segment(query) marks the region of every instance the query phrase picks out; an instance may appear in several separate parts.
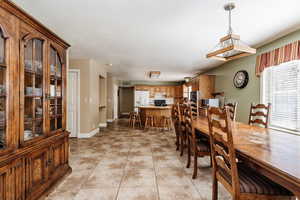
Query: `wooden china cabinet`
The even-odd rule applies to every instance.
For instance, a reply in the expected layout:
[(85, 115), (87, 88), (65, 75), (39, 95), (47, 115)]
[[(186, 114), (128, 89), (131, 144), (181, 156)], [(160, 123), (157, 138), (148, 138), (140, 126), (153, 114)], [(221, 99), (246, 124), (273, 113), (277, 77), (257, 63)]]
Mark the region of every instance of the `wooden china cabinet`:
[(0, 200), (32, 200), (37, 199), (41, 196), (56, 182), (67, 173), (71, 171), (68, 161), (69, 145), (69, 133), (65, 130), (66, 126), (66, 51), (69, 45), (45, 27), (8, 0), (2, 0), (0, 3)]

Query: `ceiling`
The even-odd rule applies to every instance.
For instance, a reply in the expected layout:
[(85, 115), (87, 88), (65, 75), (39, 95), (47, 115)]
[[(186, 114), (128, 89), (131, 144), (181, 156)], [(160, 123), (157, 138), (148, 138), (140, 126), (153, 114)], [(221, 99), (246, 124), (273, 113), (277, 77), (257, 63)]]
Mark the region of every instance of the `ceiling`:
[[(223, 9), (223, 5), (229, 1), (222, 0), (211, 0), (207, 1), (199, 0), (104, 0), (50, 0), (46, 1), (36, 0), (12, 0), (72, 45), (70, 52), (70, 58), (90, 58), (95, 59), (104, 64), (113, 64), (107, 68), (121, 80), (148, 80), (146, 74), (151, 70), (158, 70), (162, 72), (159, 81), (172, 81), (181, 80), (186, 76), (191, 76), (197, 72), (219, 65), (221, 62), (208, 59), (204, 56), (217, 44), (219, 38), (227, 33), (228, 19), (227, 14)], [(241, 39), (250, 45), (259, 45), (298, 28), (300, 23), (299, 0), (235, 0), (237, 7), (233, 12), (233, 28), (234, 32), (241, 35)]]

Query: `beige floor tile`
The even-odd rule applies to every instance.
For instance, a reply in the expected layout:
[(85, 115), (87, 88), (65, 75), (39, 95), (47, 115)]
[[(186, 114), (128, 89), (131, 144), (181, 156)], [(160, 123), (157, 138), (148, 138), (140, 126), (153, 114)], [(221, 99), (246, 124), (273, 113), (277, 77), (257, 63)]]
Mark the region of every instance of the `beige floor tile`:
[(156, 185), (156, 180), (155, 173), (153, 169), (143, 169), (133, 168), (125, 171), (125, 174), (122, 180), (121, 187), (149, 187), (147, 186), (155, 187)]
[(73, 199), (76, 194), (77, 193), (72, 192), (68, 191), (70, 192), (57, 192), (55, 191), (53, 192), (44, 199), (47, 200), (73, 200)]
[(95, 189), (84, 189), (80, 190), (78, 194), (75, 196), (73, 200), (115, 200), (116, 196), (117, 196), (118, 188), (99, 188)]
[[(47, 200), (113, 200), (117, 199), (122, 200), (196, 200), (211, 200), (211, 170), (208, 157), (198, 159), (198, 178), (192, 181), (193, 164), (192, 160), (190, 169), (185, 168), (187, 159), (185, 150), (184, 156), (180, 157), (175, 145), (175, 133), (166, 131), (152, 130), (147, 131), (141, 130), (135, 130), (128, 128), (126, 120), (119, 120), (102, 130), (95, 137), (84, 139), (70, 139), (70, 164), (73, 169), (72, 174), (62, 181), (47, 198)], [(225, 200), (231, 199), (227, 191), (220, 184), (219, 195), (219, 200)]]
[(153, 168), (153, 160), (152, 156), (131, 156), (133, 157), (128, 157), (128, 163), (126, 167), (127, 168)]
[(82, 188), (92, 188), (111, 187), (119, 187), (120, 184), (124, 173), (124, 170), (107, 170), (109, 171), (104, 170), (102, 171), (94, 171), (93, 173), (83, 185)]
[(173, 187), (159, 186), (159, 190), (160, 200), (202, 200), (200, 195), (196, 189), (192, 186), (184, 186), (180, 187), (176, 186)]
[(97, 168), (106, 168), (121, 169), (125, 167), (127, 163), (128, 162), (127, 157), (120, 156), (118, 157), (114, 156), (116, 157), (106, 156), (108, 157), (103, 157), (101, 161), (100, 161), (96, 167)]
[(178, 168), (174, 167), (172, 168), (160, 168), (156, 169), (157, 184), (160, 186), (171, 186), (169, 187), (176, 186), (188, 186), (192, 185), (192, 183), (188, 174), (186, 174), (182, 168)]
[(182, 163), (179, 160), (177, 156), (161, 155), (157, 156), (153, 156), (154, 163), (155, 167), (159, 168), (168, 167), (166, 168), (171, 167), (179, 167), (177, 168), (183, 167)]
[(131, 188), (123, 187), (125, 188), (120, 188), (118, 195), (117, 200), (158, 200), (158, 196), (156, 187), (135, 187)]

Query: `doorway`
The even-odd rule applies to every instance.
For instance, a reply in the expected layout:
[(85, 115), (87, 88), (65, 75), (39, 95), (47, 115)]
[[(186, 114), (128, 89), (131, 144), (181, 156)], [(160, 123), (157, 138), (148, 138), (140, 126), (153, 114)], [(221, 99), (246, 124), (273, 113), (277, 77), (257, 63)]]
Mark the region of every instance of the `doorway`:
[(68, 79), (67, 86), (68, 92), (67, 90), (68, 95), (67, 102), (68, 100), (67, 107), (67, 116), (68, 114), (67, 120), (67, 124), (68, 130), (71, 132), (70, 137), (78, 137), (80, 132), (80, 70), (76, 69), (69, 69), (68, 72)]
[(113, 120), (117, 119), (118, 117), (118, 103), (119, 105), (118, 98), (118, 85), (114, 84), (113, 87)]
[(124, 117), (128, 116), (130, 112), (134, 111), (134, 87), (120, 87), (119, 90), (119, 115), (120, 117)]
[(107, 81), (106, 77), (104, 77), (100, 75), (99, 78), (99, 112), (99, 117), (98, 124), (99, 122), (99, 127), (106, 127), (106, 121), (107, 103)]

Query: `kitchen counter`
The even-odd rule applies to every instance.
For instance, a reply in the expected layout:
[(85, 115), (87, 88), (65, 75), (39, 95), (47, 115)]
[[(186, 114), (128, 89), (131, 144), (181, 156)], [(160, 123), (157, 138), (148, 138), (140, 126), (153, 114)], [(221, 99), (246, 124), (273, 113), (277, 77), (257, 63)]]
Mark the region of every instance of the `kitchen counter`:
[(172, 109), (172, 107), (170, 106), (141, 106), (137, 108), (142, 109), (163, 109), (161, 110), (168, 109)]
[(162, 127), (162, 120), (161, 120), (163, 116), (167, 117), (171, 117), (171, 114), (172, 106), (140, 106), (139, 109), (140, 114), (143, 125), (145, 122), (146, 116), (149, 115), (154, 116), (156, 125), (158, 127)]

